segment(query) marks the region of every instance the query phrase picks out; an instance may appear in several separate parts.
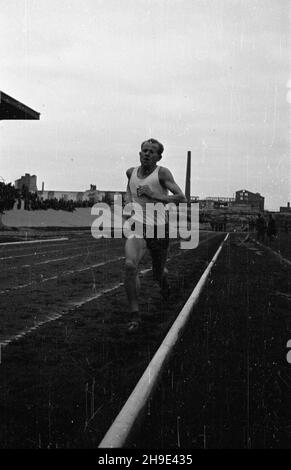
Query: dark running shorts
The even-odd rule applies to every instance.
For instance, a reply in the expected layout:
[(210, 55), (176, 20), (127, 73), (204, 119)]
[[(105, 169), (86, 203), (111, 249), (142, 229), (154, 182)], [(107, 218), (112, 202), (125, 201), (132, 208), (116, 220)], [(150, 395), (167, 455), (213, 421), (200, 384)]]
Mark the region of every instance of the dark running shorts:
[(167, 257), (167, 253), (169, 245), (169, 226), (168, 223), (165, 227), (165, 237), (162, 238), (158, 237), (157, 228), (155, 225), (154, 234), (154, 238), (146, 238), (146, 226), (143, 227), (143, 237), (146, 242), (147, 247), (150, 253), (152, 260), (153, 279), (160, 281), (162, 273)]
[(144, 237), (146, 242), (147, 247), (150, 253), (152, 260), (152, 274), (155, 281), (161, 282), (161, 278), (166, 261), (168, 252), (169, 242), (169, 236), (167, 230), (164, 238), (158, 238), (158, 236), (152, 238), (148, 238)]
[[(154, 237), (152, 238), (147, 238), (146, 233), (146, 226), (143, 226), (143, 238), (145, 239), (147, 247), (150, 251), (167, 250), (169, 245), (169, 226), (170, 225), (166, 224), (165, 229), (165, 237), (161, 238), (158, 235), (157, 230), (157, 226), (154, 227)], [(124, 233), (123, 236), (124, 238)]]
[(154, 238), (147, 238), (144, 230), (144, 238), (152, 259), (152, 269), (153, 277), (156, 281), (160, 281), (163, 270), (167, 257), (167, 253), (169, 245), (169, 228), (166, 224), (165, 231), (165, 237), (161, 238), (158, 237), (156, 226), (154, 233)]
[(143, 235), (147, 245), (147, 248), (151, 251), (167, 250), (169, 245), (169, 227), (168, 223), (165, 227), (165, 237), (161, 238), (158, 235), (157, 230), (157, 226), (154, 227), (154, 237), (152, 238), (147, 238), (146, 233), (146, 228), (144, 225), (143, 231)]
[(145, 238), (146, 243), (147, 247), (151, 252), (154, 251), (167, 250), (169, 246), (169, 238), (153, 238), (147, 239)]

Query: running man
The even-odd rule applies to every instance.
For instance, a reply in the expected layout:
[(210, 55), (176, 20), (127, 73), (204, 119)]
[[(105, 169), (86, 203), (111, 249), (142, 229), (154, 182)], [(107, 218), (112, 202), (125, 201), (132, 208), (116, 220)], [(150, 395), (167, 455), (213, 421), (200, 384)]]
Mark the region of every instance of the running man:
[[(140, 166), (129, 168), (126, 173), (128, 180), (126, 202), (131, 202), (138, 203), (143, 209), (142, 221), (143, 225), (143, 238), (131, 237), (127, 238), (125, 246), (125, 288), (129, 304), (129, 309), (131, 316), (131, 320), (128, 326), (128, 331), (135, 331), (139, 326), (141, 320), (139, 312), (138, 295), (140, 288), (140, 282), (138, 274), (138, 266), (148, 247), (152, 258), (153, 279), (158, 282), (161, 289), (161, 293), (165, 298), (169, 295), (168, 272), (165, 266), (169, 244), (168, 227), (166, 224), (164, 237), (160, 237), (158, 227), (165, 224), (165, 218), (158, 213), (156, 218), (151, 220), (145, 219), (145, 210), (147, 203), (164, 203), (162, 204), (187, 202), (185, 196), (180, 188), (176, 183), (171, 173), (167, 168), (156, 165), (161, 160), (164, 149), (163, 145), (155, 139), (149, 139), (141, 144), (140, 159)], [(147, 237), (146, 229), (150, 223), (154, 231), (154, 238)], [(174, 195), (169, 195), (169, 191)]]

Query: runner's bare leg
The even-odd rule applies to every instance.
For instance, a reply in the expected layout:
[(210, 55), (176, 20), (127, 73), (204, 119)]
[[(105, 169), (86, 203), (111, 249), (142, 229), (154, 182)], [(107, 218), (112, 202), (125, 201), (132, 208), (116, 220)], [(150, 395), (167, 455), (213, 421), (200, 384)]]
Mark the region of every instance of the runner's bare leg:
[(165, 266), (168, 254), (168, 249), (162, 249), (157, 251), (155, 250), (152, 251), (153, 267), (153, 275), (154, 279), (158, 282), (162, 292), (163, 293), (167, 296), (169, 287), (168, 278), (168, 270)]
[(132, 313), (139, 311), (138, 298), (140, 287), (140, 282), (138, 274), (138, 266), (146, 251), (146, 243), (144, 239), (140, 238), (133, 237), (126, 240), (125, 249), (125, 255), (126, 259), (125, 264), (125, 279), (124, 283), (126, 292), (128, 298), (129, 306), (129, 311)]

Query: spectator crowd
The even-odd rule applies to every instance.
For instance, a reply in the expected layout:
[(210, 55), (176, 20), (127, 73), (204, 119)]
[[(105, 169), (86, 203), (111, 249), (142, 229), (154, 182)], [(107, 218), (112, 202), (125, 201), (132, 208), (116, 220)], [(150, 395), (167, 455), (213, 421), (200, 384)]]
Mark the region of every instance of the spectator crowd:
[(6, 211), (4, 210), (9, 210), (13, 209), (16, 200), (19, 196), (17, 191), (11, 183), (7, 184), (0, 182), (0, 213)]
[(2, 212), (13, 209), (16, 203), (17, 205), (17, 209), (24, 207), (24, 210), (49, 210), (47, 209), (62, 210), (72, 212), (77, 208), (82, 207), (91, 207), (95, 204), (93, 200), (77, 201), (53, 198), (49, 199), (40, 198), (37, 192), (30, 192), (24, 184), (21, 190), (15, 188), (11, 183), (7, 184), (0, 182), (0, 212)]

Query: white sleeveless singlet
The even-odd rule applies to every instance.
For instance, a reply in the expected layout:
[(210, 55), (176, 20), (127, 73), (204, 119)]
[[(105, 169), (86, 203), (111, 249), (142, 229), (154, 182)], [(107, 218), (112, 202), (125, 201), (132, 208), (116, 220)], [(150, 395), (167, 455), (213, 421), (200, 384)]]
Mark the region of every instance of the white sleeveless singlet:
[(159, 196), (168, 196), (168, 190), (161, 185), (159, 179), (159, 172), (160, 166), (157, 166), (155, 170), (151, 174), (144, 178), (139, 178), (137, 175), (138, 167), (134, 168), (131, 175), (129, 182), (129, 186), (131, 195), (131, 203), (138, 203), (142, 207), (143, 217), (142, 221), (139, 213), (135, 213), (134, 218), (140, 222), (152, 225), (163, 225), (165, 222), (165, 218), (162, 211), (155, 212), (155, 216), (152, 211), (147, 209), (147, 204), (150, 203), (151, 205), (159, 203), (165, 205), (165, 204), (160, 201), (155, 200), (146, 196), (138, 196), (137, 191), (138, 187), (146, 185)]

